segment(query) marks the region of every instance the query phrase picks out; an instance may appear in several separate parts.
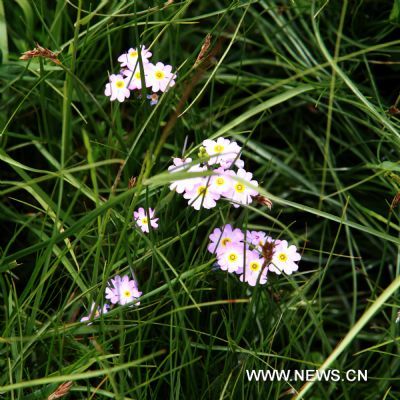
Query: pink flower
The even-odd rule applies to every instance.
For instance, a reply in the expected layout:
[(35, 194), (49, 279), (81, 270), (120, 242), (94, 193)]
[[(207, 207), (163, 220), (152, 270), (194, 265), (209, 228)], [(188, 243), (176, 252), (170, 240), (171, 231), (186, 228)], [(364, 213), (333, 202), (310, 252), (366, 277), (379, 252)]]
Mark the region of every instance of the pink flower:
[(267, 236), (265, 232), (261, 231), (247, 231), (246, 239), (247, 243), (248, 243), (252, 245), (259, 251), (261, 251), (266, 242), (270, 243), (274, 242), (274, 244), (280, 243), (279, 239), (274, 241), (270, 236)]
[[(173, 158), (173, 165), (167, 168), (170, 173), (182, 172), (186, 171), (187, 172), (201, 172), (207, 169), (198, 165), (188, 166), (192, 162), (192, 158), (183, 159), (177, 158)], [(178, 193), (182, 194), (185, 190), (189, 191), (193, 189), (193, 187), (202, 181), (202, 177), (193, 177), (195, 178), (190, 178), (173, 181), (170, 186), (170, 190), (174, 190)]]
[(301, 259), (301, 255), (297, 251), (296, 246), (292, 245), (288, 246), (288, 242), (285, 240), (279, 241), (274, 249), (274, 251), (271, 263), (268, 268), (271, 272), (275, 272), (276, 274), (280, 274), (283, 272), (288, 275), (289, 275), (298, 270), (298, 265), (295, 263)]
[(206, 178), (202, 178), (200, 182), (194, 186), (191, 190), (186, 189), (185, 193), (183, 197), (189, 200), (189, 205), (198, 210), (202, 207), (208, 209), (210, 209), (216, 206), (216, 202), (220, 197), (220, 195), (210, 190), (209, 179), (207, 176)]
[[(108, 299), (114, 304), (119, 303), (120, 305), (124, 305), (140, 297), (142, 293), (138, 290), (138, 286), (136, 280), (130, 280), (128, 276), (126, 275), (121, 278), (118, 274), (114, 279), (111, 279), (111, 283), (106, 289), (106, 299)], [(141, 304), (138, 302), (134, 304)]]
[(128, 88), (127, 89), (128, 84), (127, 80), (121, 75), (114, 75), (114, 74), (109, 77), (110, 82), (106, 84), (104, 95), (109, 96), (111, 101), (117, 100), (122, 103), (125, 99), (130, 97), (130, 92)]
[(160, 219), (158, 218), (154, 218), (154, 213), (155, 213), (153, 209), (149, 208), (149, 214), (148, 216), (146, 209), (145, 211), (142, 207), (137, 210), (139, 211), (134, 211), (134, 219), (142, 231), (146, 233), (149, 233), (149, 222), (151, 226), (153, 229), (158, 228), (158, 223), (156, 222)]
[(240, 277), (241, 282), (247, 282), (251, 286), (256, 286), (257, 283), (264, 284), (267, 282), (267, 276), (268, 268), (263, 266), (264, 260), (257, 251), (254, 250), (246, 252), (246, 265), (242, 275)]
[(253, 186), (258, 186), (258, 182), (252, 179), (252, 173), (247, 172), (243, 169), (239, 169), (236, 174), (232, 171), (228, 171), (227, 174), (229, 173), (232, 178), (240, 178), (240, 180), (232, 179), (232, 189), (233, 189), (229, 198), (231, 200), (234, 207), (237, 208), (242, 204), (246, 205), (252, 203), (252, 197), (256, 196), (259, 193), (254, 189), (249, 187), (248, 184), (250, 184)]
[(210, 157), (208, 163), (209, 165), (220, 164), (225, 169), (229, 168), (238, 156), (241, 150), (241, 148), (237, 143), (221, 137), (219, 137), (216, 141), (214, 140), (207, 139), (203, 141), (203, 145), (207, 153)]
[(224, 251), (228, 243), (236, 244), (240, 244), (243, 249), (243, 244), (244, 236), (242, 231), (237, 228), (233, 229), (231, 225), (228, 224), (221, 228), (215, 228), (213, 232), (210, 234), (209, 238), (211, 242), (208, 246), (208, 251), (211, 253), (217, 252), (218, 253)]
[(244, 250), (243, 243), (227, 243), (225, 247), (221, 252), (217, 253), (217, 257), (218, 263), (221, 269), (225, 271), (232, 272), (239, 274), (243, 273), (243, 265), (244, 261), (243, 258), (243, 254)]
[[(131, 70), (133, 70), (139, 65), (138, 61), (139, 55), (139, 51), (138, 49), (130, 48), (127, 53), (122, 54), (118, 57), (118, 61), (121, 63), (121, 67), (126, 67), (130, 69)], [(152, 53), (143, 46), (140, 46), (140, 51), (143, 65), (150, 63), (148, 59), (152, 56)]]
[(150, 63), (147, 69), (149, 82), (149, 86), (151, 86), (153, 92), (157, 92), (160, 91), (165, 92), (169, 88), (175, 85), (176, 75), (172, 73), (172, 65), (165, 65), (159, 62), (154, 65)]
[(146, 69), (148, 64), (144, 65), (143, 64), (144, 74), (143, 78), (139, 67), (138, 65), (134, 70), (129, 70), (131, 69), (124, 70), (123, 74), (126, 76), (126, 79), (128, 83), (128, 87), (131, 91), (136, 89), (141, 90), (142, 88), (142, 81), (144, 82), (146, 87), (147, 87), (151, 86), (147, 78), (148, 77), (147, 73), (147, 69)]
[(216, 175), (211, 176), (210, 181), (210, 190), (217, 194), (222, 196), (231, 197), (232, 189), (233, 186), (231, 176), (221, 167), (213, 171)]
[[(108, 304), (103, 304), (105, 305), (101, 308), (98, 306), (95, 311), (94, 309), (95, 303), (93, 302), (90, 309), (88, 316), (82, 317), (80, 320), (80, 322), (84, 322), (94, 318), (98, 318), (99, 316), (108, 312), (109, 306)], [(88, 323), (89, 326), (92, 323)]]

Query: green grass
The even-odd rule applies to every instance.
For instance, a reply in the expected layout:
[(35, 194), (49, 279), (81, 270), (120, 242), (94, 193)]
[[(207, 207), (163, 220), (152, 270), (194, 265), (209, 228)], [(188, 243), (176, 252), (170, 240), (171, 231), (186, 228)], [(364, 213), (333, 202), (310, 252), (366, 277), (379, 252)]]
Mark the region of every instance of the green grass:
[[(399, 325), (395, 322), (399, 308), (400, 266), (399, 207), (391, 204), (400, 187), (400, 124), (396, 109), (399, 93), (399, 1), (272, 1), (175, 1), (167, 5), (164, 1), (0, 0), (0, 158), (1, 162), (0, 317), (0, 399), (47, 399), (63, 382), (74, 381), (67, 398), (74, 399), (286, 399), (399, 399), (400, 391)], [(224, 201), (212, 210), (195, 211), (179, 196), (169, 191), (167, 170), (172, 157), (190, 153), (194, 158), (204, 138), (230, 137), (242, 145), (246, 166), (260, 183), (260, 192), (275, 202), (272, 210), (257, 204), (236, 209)], [(298, 245), (303, 254), (298, 273), (290, 276), (270, 276), (267, 285), (251, 288), (234, 277), (213, 269), (215, 259), (206, 250), (209, 232), (227, 222), (244, 229), (260, 229)], [(103, 96), (108, 74), (118, 72), (117, 55), (139, 44), (151, 45), (154, 59), (173, 65), (178, 72), (177, 85), (162, 97), (157, 107), (150, 107), (146, 98), (134, 98), (120, 105)], [(319, 369), (368, 370), (368, 382), (248, 382), (246, 369)], [(93, 302), (102, 303), (106, 282), (116, 274), (135, 274), (143, 293), (139, 307), (118, 306), (89, 326), (78, 322)], [(155, 207), (161, 228), (146, 236), (133, 227), (132, 212), (139, 207)], [(35, 47), (35, 42), (59, 54), (60, 65), (45, 59), (19, 60), (20, 54)], [(211, 48), (215, 53), (207, 70), (193, 67), (207, 34), (211, 34)], [(137, 185), (128, 189), (129, 178), (137, 177)]]

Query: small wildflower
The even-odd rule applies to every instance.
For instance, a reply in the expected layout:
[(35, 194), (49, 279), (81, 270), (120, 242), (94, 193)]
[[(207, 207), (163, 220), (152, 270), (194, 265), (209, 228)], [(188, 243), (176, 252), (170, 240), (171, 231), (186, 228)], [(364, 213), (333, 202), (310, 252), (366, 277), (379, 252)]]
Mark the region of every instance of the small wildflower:
[[(133, 301), (141, 296), (142, 292), (139, 291), (137, 283), (135, 280), (130, 280), (128, 276), (126, 275), (122, 277), (118, 275), (113, 279), (111, 279), (111, 283), (106, 289), (106, 299), (108, 299), (114, 304), (119, 303), (120, 305), (124, 305)], [(138, 302), (134, 304), (141, 304)]]
[(237, 228), (233, 229), (231, 225), (227, 224), (221, 229), (216, 227), (213, 232), (210, 234), (209, 238), (211, 242), (208, 246), (207, 250), (211, 253), (217, 252), (218, 253), (224, 251), (228, 243), (237, 244), (241, 244), (243, 249), (243, 244), (244, 236), (242, 231)]
[[(138, 65), (139, 50), (135, 48), (130, 48), (127, 53), (122, 54), (118, 57), (118, 61), (121, 63), (121, 67), (126, 67), (133, 71)], [(152, 55), (152, 53), (144, 46), (140, 46), (140, 53), (143, 65), (149, 63), (149, 59)]]
[(239, 229), (228, 224), (221, 228), (215, 228), (213, 232), (209, 235), (210, 242), (207, 248), (210, 253), (216, 253), (217, 257), (217, 262), (221, 269), (230, 272), (234, 272), (239, 275), (242, 282), (246, 282), (251, 286), (256, 286), (257, 283), (264, 284), (267, 282), (267, 275), (268, 271), (274, 272), (278, 274), (284, 273), (289, 275), (298, 269), (296, 262), (300, 260), (301, 257), (294, 245), (289, 246), (287, 241), (283, 240), (274, 239), (262, 231), (247, 231), (246, 235)]
[[(90, 309), (88, 316), (85, 316), (80, 319), (80, 322), (83, 322), (91, 320), (93, 318), (97, 318), (101, 315), (107, 313), (109, 309), (109, 305), (107, 304), (103, 304), (105, 305), (101, 308), (98, 306), (95, 311), (94, 309), (95, 303), (93, 302)], [(89, 325), (91, 324), (90, 322)]]
[(243, 273), (243, 244), (227, 243), (223, 251), (218, 254), (218, 263), (221, 269), (225, 271), (232, 272), (239, 274)]
[(150, 95), (145, 96), (150, 100), (150, 105), (153, 106), (157, 104), (159, 100), (159, 95), (155, 93), (153, 93)]
[(239, 169), (242, 168), (244, 168), (244, 161), (239, 158), (234, 159), (236, 160), (221, 160), (219, 163), (222, 169), (227, 170), (232, 168), (233, 165)]
[(149, 63), (147, 70), (148, 72), (149, 86), (151, 86), (153, 92), (157, 92), (160, 91), (165, 92), (169, 88), (175, 85), (176, 75), (172, 73), (172, 65), (165, 65), (161, 62), (154, 64)]
[(253, 245), (258, 251), (261, 251), (266, 242), (271, 242), (273, 239), (271, 237), (267, 236), (265, 232), (261, 231), (247, 231), (246, 240), (249, 244)]
[(241, 148), (236, 142), (231, 142), (230, 140), (220, 137), (216, 141), (208, 139), (203, 141), (203, 145), (208, 155), (210, 156), (209, 165), (220, 164), (226, 169), (230, 167), (234, 161), (238, 158)]
[(141, 207), (136, 211), (134, 213), (134, 219), (142, 231), (146, 233), (149, 233), (149, 222), (151, 226), (154, 229), (159, 227), (157, 222), (160, 218), (154, 218), (154, 210), (150, 208), (149, 208), (148, 212)]
[[(204, 167), (200, 167), (200, 165), (188, 166), (192, 161), (192, 158), (183, 159), (177, 158), (173, 158), (173, 165), (168, 168), (169, 173), (182, 172), (184, 171), (189, 172), (201, 172), (207, 169)], [(201, 182), (202, 177), (195, 177), (191, 178), (173, 181), (170, 186), (170, 190), (174, 190), (178, 193), (182, 194), (183, 192), (192, 190), (195, 185)]]
[(280, 274), (283, 272), (288, 275), (289, 275), (298, 270), (298, 265), (295, 263), (301, 259), (301, 255), (297, 251), (296, 246), (292, 245), (288, 246), (288, 242), (286, 240), (282, 240), (275, 246), (272, 258), (271, 263), (268, 268), (271, 272), (275, 272), (276, 274)]
[(123, 73), (126, 77), (126, 79), (128, 83), (128, 87), (131, 91), (136, 89), (140, 90), (142, 89), (142, 85), (143, 81), (145, 83), (145, 87), (149, 87), (150, 85), (148, 81), (147, 76), (146, 65), (144, 65), (144, 74), (143, 79), (141, 73), (139, 66), (133, 70), (128, 69), (123, 72)]
[(216, 175), (211, 176), (210, 183), (210, 190), (220, 195), (228, 197), (228, 198), (231, 197), (232, 188), (232, 184), (230, 175), (226, 174), (224, 169), (222, 167), (218, 168), (213, 171)]
[(183, 197), (189, 200), (189, 205), (190, 205), (197, 210), (200, 210), (201, 206), (207, 209), (210, 209), (216, 206), (216, 202), (220, 197), (220, 195), (210, 190), (209, 179), (208, 177), (206, 178), (202, 178), (200, 182), (194, 186), (191, 190), (186, 190)]
[(125, 99), (130, 97), (130, 92), (128, 88), (128, 83), (126, 79), (121, 75), (114, 75), (114, 74), (110, 76), (110, 82), (106, 84), (106, 86), (104, 94), (109, 97), (111, 101), (117, 100), (122, 103)]
[(232, 177), (236, 177), (241, 179), (241, 181), (232, 179), (232, 189), (230, 200), (234, 201), (233, 202), (233, 207), (238, 208), (242, 204), (250, 204), (252, 201), (252, 197), (256, 196), (258, 193), (257, 191), (247, 185), (247, 183), (253, 186), (258, 186), (258, 182), (252, 179), (252, 173), (247, 172), (243, 169), (239, 169), (236, 174), (232, 171), (228, 171)]
[(241, 282), (247, 282), (251, 286), (255, 286), (258, 282), (263, 285), (267, 282), (267, 276), (268, 268), (266, 267), (263, 268), (264, 260), (257, 251), (253, 250), (246, 253), (246, 264), (244, 272), (240, 277)]

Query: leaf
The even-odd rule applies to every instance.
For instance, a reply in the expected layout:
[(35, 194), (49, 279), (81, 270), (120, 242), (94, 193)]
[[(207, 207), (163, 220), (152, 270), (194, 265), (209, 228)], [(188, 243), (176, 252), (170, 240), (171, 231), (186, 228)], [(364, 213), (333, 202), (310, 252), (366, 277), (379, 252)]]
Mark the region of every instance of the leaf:
[(210, 139), (214, 139), (220, 137), (248, 119), (274, 106), (284, 102), (305, 92), (312, 90), (314, 88), (310, 85), (301, 85), (301, 86), (288, 90), (261, 103), (247, 111), (242, 114), (225, 125), (214, 134), (212, 136)]
[(400, 20), (400, 0), (394, 0), (393, 3), (392, 9), (389, 17), (389, 21), (399, 22)]
[(8, 43), (7, 28), (3, 0), (0, 0), (0, 50), (2, 54), (2, 62), (3, 64), (8, 62)]

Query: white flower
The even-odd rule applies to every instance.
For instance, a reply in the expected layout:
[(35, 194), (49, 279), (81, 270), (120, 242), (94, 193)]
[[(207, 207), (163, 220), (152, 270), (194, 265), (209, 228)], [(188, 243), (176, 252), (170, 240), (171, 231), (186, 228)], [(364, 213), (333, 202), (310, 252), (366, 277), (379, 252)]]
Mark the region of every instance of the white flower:
[(189, 205), (190, 205), (197, 210), (200, 210), (201, 207), (208, 209), (212, 208), (216, 206), (216, 202), (221, 196), (211, 191), (209, 185), (209, 178), (207, 177), (205, 178), (201, 178), (201, 181), (197, 184), (190, 190), (185, 190), (184, 198), (189, 200)]
[(236, 174), (232, 171), (227, 171), (227, 174), (231, 175), (232, 178), (236, 177), (242, 179), (240, 180), (232, 179), (232, 190), (229, 199), (232, 200), (234, 208), (238, 208), (242, 204), (250, 204), (252, 201), (252, 196), (257, 196), (258, 192), (252, 188), (247, 185), (250, 184), (257, 187), (259, 182), (252, 180), (252, 173), (247, 172), (243, 169), (239, 169)]
[(164, 92), (170, 87), (174, 86), (175, 84), (176, 75), (172, 73), (172, 65), (165, 65), (159, 62), (154, 65), (150, 63), (147, 68), (149, 86), (151, 86), (154, 93), (160, 91)]
[[(123, 54), (119, 56), (118, 60), (121, 64), (121, 67), (126, 67), (130, 69), (130, 70), (134, 70), (136, 66), (138, 66), (139, 65), (138, 60), (139, 54), (138, 49), (130, 48), (128, 52)], [(143, 46), (140, 46), (140, 49), (142, 61), (143, 65), (149, 63), (149, 59), (152, 55), (152, 53)]]
[[(106, 289), (106, 299), (110, 299), (113, 304), (119, 303), (120, 305), (124, 305), (140, 297), (142, 293), (138, 290), (138, 286), (136, 280), (130, 280), (128, 276), (126, 275), (121, 278), (118, 274), (115, 279), (111, 279), (111, 284)], [(134, 304), (141, 304), (138, 302)]]
[(229, 168), (238, 156), (242, 148), (235, 142), (231, 142), (230, 140), (220, 137), (216, 141), (208, 139), (203, 141), (203, 145), (207, 153), (210, 157), (210, 160), (208, 162), (209, 165), (220, 164), (225, 169)]
[(232, 180), (230, 175), (226, 173), (226, 171), (221, 167), (213, 171), (216, 175), (211, 176), (210, 181), (210, 190), (220, 195), (225, 196), (229, 198), (233, 189)]
[(225, 271), (232, 272), (239, 274), (243, 273), (243, 255), (244, 249), (243, 244), (233, 243), (227, 243), (224, 249), (219, 253), (217, 257), (218, 263), (221, 269)]
[[(191, 158), (183, 159), (178, 158), (174, 158), (173, 161), (174, 165), (167, 168), (170, 173), (183, 172), (183, 171), (190, 172), (201, 172), (207, 169), (198, 165), (194, 165), (190, 167), (186, 164), (190, 164), (193, 160)], [(190, 191), (196, 184), (201, 183), (202, 177), (196, 177), (192, 178), (184, 179), (173, 181), (170, 186), (170, 190), (174, 190), (178, 193), (182, 193), (187, 190)]]
[(239, 158), (237, 158), (234, 163), (235, 166), (239, 169), (244, 168), (244, 161)]
[[(126, 79), (128, 83), (128, 87), (131, 91), (136, 89), (141, 90), (142, 88), (142, 75), (139, 66), (138, 66), (133, 70), (124, 70), (123, 74), (127, 77)], [(145, 84), (146, 87), (152, 86), (149, 83), (147, 74), (146, 65), (143, 65), (144, 73), (143, 80)]]
[(244, 236), (243, 232), (237, 228), (233, 229), (231, 225), (228, 224), (221, 228), (215, 228), (213, 232), (209, 236), (211, 243), (207, 246), (208, 251), (212, 253), (217, 252), (217, 254), (224, 251), (226, 245), (230, 243), (237, 244), (241, 244), (243, 249), (243, 244)]
[(292, 245), (288, 246), (288, 242), (286, 240), (282, 240), (275, 246), (274, 251), (272, 258), (271, 263), (268, 268), (271, 272), (275, 272), (276, 274), (280, 274), (283, 272), (289, 275), (298, 270), (298, 265), (295, 263), (301, 259), (301, 255), (297, 251), (296, 246)]
[(148, 233), (149, 233), (149, 222), (152, 228), (157, 228), (158, 226), (157, 222), (160, 218), (154, 218), (154, 210), (150, 208), (149, 209), (149, 216), (146, 211), (145, 209), (141, 207), (136, 211), (134, 213), (134, 219), (143, 232)]
[(125, 98), (129, 98), (130, 94), (128, 87), (128, 83), (126, 79), (121, 75), (114, 75), (114, 74), (109, 77), (110, 82), (106, 84), (106, 86), (104, 94), (110, 97), (110, 100), (113, 101), (116, 99), (120, 102), (124, 102)]
[(263, 268), (264, 260), (256, 250), (246, 252), (246, 264), (245, 269), (243, 273), (240, 277), (241, 282), (247, 282), (251, 286), (256, 286), (257, 283), (264, 284), (267, 282), (267, 276), (268, 268), (266, 267)]

